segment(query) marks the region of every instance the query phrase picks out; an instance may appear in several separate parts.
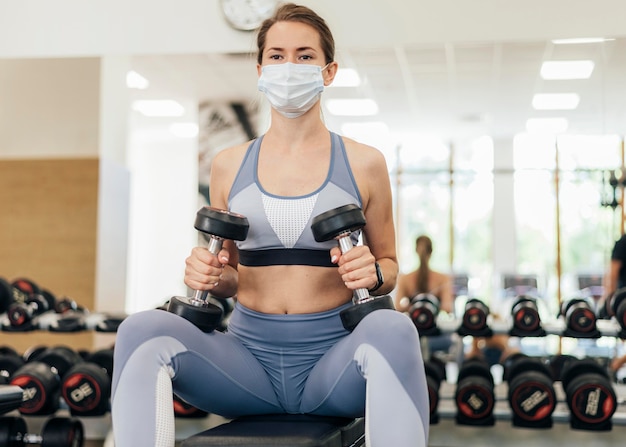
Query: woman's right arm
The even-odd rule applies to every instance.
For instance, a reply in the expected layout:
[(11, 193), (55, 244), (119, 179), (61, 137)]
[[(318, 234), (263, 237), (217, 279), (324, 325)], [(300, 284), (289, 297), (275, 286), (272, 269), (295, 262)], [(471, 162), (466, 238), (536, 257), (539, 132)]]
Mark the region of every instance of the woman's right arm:
[[(206, 290), (218, 297), (231, 297), (237, 294), (238, 276), (237, 268), (238, 260), (238, 253), (233, 241), (225, 240), (219, 253), (215, 256), (204, 247), (195, 247), (187, 258), (184, 281), (187, 286), (194, 290)], [(242, 158), (241, 152), (247, 148), (247, 144), (219, 152), (214, 158), (211, 164), (210, 187), (210, 203), (212, 207), (222, 210), (228, 210), (228, 194)]]

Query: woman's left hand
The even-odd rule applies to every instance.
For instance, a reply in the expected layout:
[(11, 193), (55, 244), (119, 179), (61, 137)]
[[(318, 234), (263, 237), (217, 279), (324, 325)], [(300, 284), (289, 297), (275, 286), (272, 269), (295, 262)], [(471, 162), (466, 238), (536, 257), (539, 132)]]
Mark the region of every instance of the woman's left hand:
[(374, 287), (377, 283), (377, 277), (375, 265), (375, 258), (367, 245), (359, 245), (354, 247), (342, 254), (338, 247), (331, 248), (331, 260), (338, 265), (338, 272), (341, 276), (343, 281), (348, 288), (353, 290), (361, 288), (369, 289)]

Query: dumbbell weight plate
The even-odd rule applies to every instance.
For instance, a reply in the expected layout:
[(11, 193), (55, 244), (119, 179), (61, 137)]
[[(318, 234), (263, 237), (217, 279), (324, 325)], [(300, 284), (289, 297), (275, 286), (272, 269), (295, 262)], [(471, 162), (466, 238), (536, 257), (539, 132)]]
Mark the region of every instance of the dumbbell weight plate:
[(228, 211), (215, 208), (209, 206), (205, 206), (196, 213), (194, 228), (202, 233), (218, 237), (224, 239), (228, 239), (238, 241), (245, 240), (247, 236), (249, 225), (247, 218), (239, 214)]
[(591, 425), (600, 425), (610, 420), (617, 408), (617, 398), (606, 371), (594, 359), (576, 359), (567, 363), (562, 372), (563, 387), (566, 392), (568, 406), (573, 416), (578, 420)]
[(458, 410), (466, 419), (478, 421), (491, 415), (495, 406), (494, 385), (494, 381), (488, 366), (484, 361), (477, 359), (468, 359), (461, 366), (457, 379), (457, 386), (455, 394), (455, 399)]
[(526, 332), (531, 332), (535, 331), (539, 328), (541, 321), (535, 301), (527, 298), (522, 298), (513, 306), (513, 323), (516, 328)]
[(57, 417), (51, 417), (43, 426), (41, 435), (42, 439), (42, 447), (82, 447), (84, 442), (84, 427), (81, 421), (77, 418)]
[(519, 357), (509, 367), (507, 378), (508, 384), (508, 401), (514, 415), (521, 420), (528, 422), (536, 422), (547, 421), (556, 408), (557, 398), (552, 382), (552, 374), (546, 365), (537, 359), (526, 357)]
[(24, 398), (19, 410), (22, 414), (34, 415), (51, 414), (57, 411), (59, 407), (58, 394), (59, 378), (52, 370), (49, 365), (39, 362), (32, 362), (24, 365), (16, 371), (10, 381), (11, 385), (18, 386), (24, 390)]
[(0, 418), (0, 446), (13, 447), (23, 447), (24, 445), (22, 439), (27, 432), (27, 428), (25, 420), (21, 417), (13, 416), (4, 416)]
[(437, 359), (431, 359), (424, 364), (429, 398), (429, 404), (431, 420), (436, 415), (439, 404), (439, 390), (441, 382), (446, 378), (445, 364)]
[(11, 285), (24, 293), (28, 295), (38, 294), (42, 291), (37, 284), (31, 280), (24, 278), (15, 278), (11, 283)]
[(363, 304), (355, 304), (345, 309), (339, 314), (343, 325), (346, 330), (350, 331), (354, 330), (360, 321), (367, 315), (373, 311), (383, 309), (395, 309), (393, 299), (388, 295), (377, 297)]
[(331, 240), (339, 235), (348, 232), (352, 232), (362, 228), (367, 223), (363, 212), (361, 208), (354, 204), (348, 204), (325, 212), (320, 214), (313, 219), (311, 228), (316, 242), (322, 242)]
[(414, 297), (411, 301), (412, 303), (409, 309), (409, 314), (418, 331), (427, 331), (434, 328), (436, 325), (436, 321), (439, 311), (439, 299), (432, 294), (422, 293)]
[(101, 415), (106, 413), (111, 392), (111, 381), (106, 371), (101, 367), (93, 363), (85, 362), (70, 369), (64, 377), (61, 389), (61, 394), (64, 400), (68, 405), (73, 414), (82, 415), (86, 414), (93, 415), (97, 414)]

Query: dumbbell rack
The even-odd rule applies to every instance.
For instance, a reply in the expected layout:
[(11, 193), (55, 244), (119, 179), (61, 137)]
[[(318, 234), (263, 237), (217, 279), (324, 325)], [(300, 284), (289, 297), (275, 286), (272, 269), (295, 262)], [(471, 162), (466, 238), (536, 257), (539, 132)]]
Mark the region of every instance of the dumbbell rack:
[(503, 383), (496, 384), (495, 391), (496, 402), (493, 413), (496, 421), (493, 426), (481, 426), (461, 425), (455, 422), (456, 411), (454, 396), (455, 384), (449, 381), (441, 384), (438, 410), (439, 422), (430, 426), (430, 445), (440, 447), (452, 446), (483, 447), (487, 445), (526, 447), (530, 445), (564, 445), (598, 447), (623, 447), (626, 437), (626, 385), (614, 384), (619, 403), (616, 413), (612, 416), (613, 429), (609, 431), (592, 431), (572, 429), (569, 422), (569, 410), (565, 401), (565, 394), (560, 382), (555, 382), (554, 387), (557, 394), (558, 403), (552, 417), (554, 424), (549, 428), (526, 428), (514, 426), (507, 398), (507, 385)]

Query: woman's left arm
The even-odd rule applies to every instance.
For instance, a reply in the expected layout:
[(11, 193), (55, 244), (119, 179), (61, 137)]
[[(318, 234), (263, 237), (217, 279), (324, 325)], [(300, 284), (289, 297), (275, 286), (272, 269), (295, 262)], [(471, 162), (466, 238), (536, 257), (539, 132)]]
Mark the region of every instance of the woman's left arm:
[(361, 288), (373, 289), (378, 281), (375, 263), (379, 265), (384, 281), (382, 286), (370, 292), (373, 295), (382, 295), (390, 293), (394, 289), (397, 280), (398, 272), (390, 180), (385, 159), (382, 153), (376, 149), (347, 139), (346, 145), (352, 170), (361, 194), (366, 222), (363, 232), (364, 245), (356, 247), (339, 257), (339, 272), (347, 286), (352, 289)]

